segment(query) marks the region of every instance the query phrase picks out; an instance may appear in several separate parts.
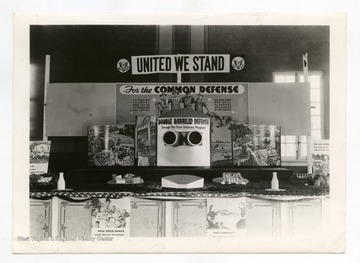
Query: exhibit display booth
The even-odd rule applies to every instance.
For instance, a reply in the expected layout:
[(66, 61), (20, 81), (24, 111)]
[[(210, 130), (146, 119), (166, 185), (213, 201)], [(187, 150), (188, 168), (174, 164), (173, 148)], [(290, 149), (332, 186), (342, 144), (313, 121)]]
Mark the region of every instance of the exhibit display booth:
[[(187, 54), (141, 55), (139, 50), (132, 55), (119, 58), (114, 65), (118, 74), (131, 77), (160, 74), (159, 81), (123, 82), (50, 81), (49, 74), (58, 68), (51, 63), (52, 55), (46, 55), (45, 86), (43, 112), (43, 139), (30, 147), (32, 167), (30, 174), (30, 237), (55, 237), (65, 240), (147, 237), (274, 237), (315, 236), (321, 234), (327, 219), (324, 214), (328, 204), (329, 190), (329, 172), (325, 146), (319, 141), (315, 174), (312, 169), (311, 142), (311, 87), (309, 82), (283, 83), (239, 81), (209, 81), (199, 78), (191, 83), (185, 74), (220, 74), (219, 80), (226, 74), (231, 74), (232, 79), (241, 80), (242, 71), (252, 70), (246, 55), (210, 53), (203, 50)], [(283, 159), (284, 146), (281, 141), (284, 136), (304, 136), (307, 140), (303, 146), (308, 152), (308, 158), (301, 160), (301, 166), (287, 166)], [(160, 31), (159, 45), (165, 45), (167, 41)], [(178, 81), (174, 81), (165, 74), (176, 74)], [(41, 162), (49, 166), (39, 167), (33, 164)]]
[[(62, 166), (55, 168), (64, 173), (66, 188), (58, 190), (56, 185), (39, 185), (31, 187), (31, 236), (57, 236), (68, 238), (80, 236), (103, 237), (178, 236), (199, 237), (257, 235), (285, 236), (299, 234), (312, 222), (311, 232), (318, 233), (323, 220), (321, 216), (329, 190), (326, 184), (319, 186), (305, 186), (308, 178), (298, 178), (293, 170), (281, 165), (280, 134), (310, 134), (309, 84), (240, 83), (170, 84), (105, 84), (76, 83), (62, 84), (50, 83), (47, 90), (45, 129), (49, 140), (56, 143), (58, 138), (80, 136), (86, 146), (82, 153), (82, 160), (87, 159), (87, 164), (66, 170)], [(140, 90), (139, 94), (129, 95), (123, 88)], [(157, 87), (166, 87), (171, 93), (156, 93)], [(210, 93), (199, 93), (201, 87), (214, 87)], [(50, 154), (50, 162), (65, 162)], [(230, 87), (236, 87), (237, 93), (227, 94)], [(259, 222), (257, 216), (261, 214), (264, 222)], [(155, 87), (148, 93), (140, 91)], [(297, 108), (296, 103), (309, 106)], [(271, 184), (276, 176), (277, 186)], [(194, 86), (193, 94), (187, 91)]]

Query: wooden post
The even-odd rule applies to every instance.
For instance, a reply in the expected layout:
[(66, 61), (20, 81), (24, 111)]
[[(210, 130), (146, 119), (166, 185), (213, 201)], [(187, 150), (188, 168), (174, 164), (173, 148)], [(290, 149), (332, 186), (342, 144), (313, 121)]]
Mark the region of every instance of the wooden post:
[(181, 84), (180, 83), (182, 82), (182, 78), (181, 73), (177, 73), (177, 83)]
[[(307, 136), (307, 173), (310, 174), (312, 173), (312, 162), (311, 143), (311, 136)], [(303, 67), (304, 81), (305, 83), (309, 82), (308, 71), (308, 53), (306, 53), (302, 55), (303, 61)], [(310, 117), (311, 119), (311, 116)]]
[(47, 87), (49, 83), (50, 75), (50, 55), (46, 55), (45, 58), (45, 75), (44, 88), (44, 92), (43, 117), (43, 140), (46, 141), (47, 141), (46, 128), (46, 115), (47, 97)]
[(307, 136), (306, 139), (307, 137), (307, 173), (310, 174), (312, 173), (312, 153), (311, 148), (312, 150), (311, 143), (311, 136)]
[(305, 84), (307, 82), (309, 82), (308, 77), (308, 53), (304, 53), (306, 54), (303, 54), (303, 68), (304, 80)]

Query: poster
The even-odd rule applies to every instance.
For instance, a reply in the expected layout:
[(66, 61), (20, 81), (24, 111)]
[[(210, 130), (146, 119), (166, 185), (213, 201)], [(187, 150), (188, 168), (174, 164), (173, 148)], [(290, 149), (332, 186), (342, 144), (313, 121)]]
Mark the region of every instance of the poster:
[(29, 155), (30, 161), (29, 172), (30, 176), (32, 174), (38, 175), (43, 174), (48, 172), (49, 157), (50, 155), (51, 142), (49, 141), (30, 141), (30, 157)]
[(330, 141), (328, 140), (315, 140), (317, 141), (312, 141), (311, 145), (311, 149), (313, 166), (313, 173), (323, 175), (329, 175), (330, 173)]
[(156, 116), (136, 116), (136, 141), (137, 161), (138, 159), (137, 166), (156, 166), (156, 139), (157, 141), (156, 134)]
[(280, 152), (281, 146), (280, 142), (281, 136), (280, 126), (272, 125), (254, 125), (236, 122), (234, 122), (232, 131), (233, 141), (233, 162), (234, 166), (280, 166), (281, 162), (281, 154)]
[(246, 213), (245, 198), (208, 198), (207, 201), (207, 233), (208, 237), (233, 237), (238, 236), (245, 233), (246, 219)]
[(91, 201), (92, 229), (92, 237), (128, 237), (130, 232), (130, 202), (129, 198), (114, 199), (106, 198), (93, 198)]
[(98, 126), (88, 126), (88, 166), (134, 166), (134, 125), (102, 125)]
[(166, 112), (179, 108), (188, 108), (199, 111), (209, 115), (230, 116), (235, 120), (246, 122), (248, 121), (248, 84), (242, 83), (214, 83), (192, 84), (194, 83), (178, 84), (170, 83), (168, 84), (155, 83), (151, 84), (116, 84), (116, 123), (133, 123), (135, 120), (135, 116), (158, 116)]
[(232, 155), (231, 122), (231, 116), (212, 116), (211, 119), (211, 166), (232, 166)]

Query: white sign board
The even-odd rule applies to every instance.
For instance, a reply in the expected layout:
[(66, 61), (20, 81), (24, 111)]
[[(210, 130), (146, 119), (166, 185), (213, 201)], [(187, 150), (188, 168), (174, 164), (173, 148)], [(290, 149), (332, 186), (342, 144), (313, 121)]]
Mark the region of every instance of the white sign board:
[(184, 117), (168, 117), (164, 118), (158, 118), (158, 127), (157, 131), (158, 141), (158, 153), (157, 166), (210, 166), (210, 118), (202, 118), (196, 117), (192, 118)]

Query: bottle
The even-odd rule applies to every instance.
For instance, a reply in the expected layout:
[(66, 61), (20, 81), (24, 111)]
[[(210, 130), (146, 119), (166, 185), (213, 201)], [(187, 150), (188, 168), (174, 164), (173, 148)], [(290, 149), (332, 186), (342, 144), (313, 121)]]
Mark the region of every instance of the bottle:
[(273, 172), (273, 175), (271, 183), (271, 189), (274, 190), (279, 190), (279, 182), (277, 176), (277, 172)]
[(65, 185), (64, 174), (65, 173), (61, 172), (60, 173), (57, 185), (57, 189), (60, 190), (65, 190)]
[(327, 188), (328, 187), (330, 186), (330, 181), (329, 174), (327, 174), (325, 178), (325, 182)]

